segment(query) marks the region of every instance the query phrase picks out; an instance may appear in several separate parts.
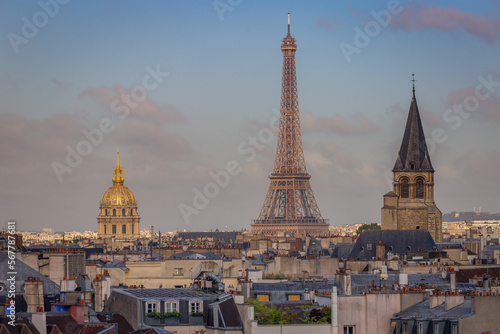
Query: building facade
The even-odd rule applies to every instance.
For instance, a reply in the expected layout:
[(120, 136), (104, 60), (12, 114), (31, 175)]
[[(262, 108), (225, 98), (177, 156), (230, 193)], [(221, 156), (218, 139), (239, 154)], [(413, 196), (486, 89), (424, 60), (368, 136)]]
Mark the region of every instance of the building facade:
[(139, 238), (140, 228), (140, 217), (137, 210), (137, 203), (134, 194), (124, 185), (123, 170), (120, 166), (119, 161), (119, 152), (117, 152), (117, 165), (114, 169), (113, 185), (106, 190), (101, 199), (97, 221), (98, 223), (98, 238), (136, 239)]
[(384, 196), (384, 205), (382, 209), (381, 225), (382, 229), (398, 230), (425, 229), (429, 231), (434, 240), (439, 243), (442, 239), (442, 214), (436, 205), (434, 199), (434, 172), (427, 147), (415, 94), (415, 88), (413, 85), (413, 95), (410, 107), (409, 114), (403, 139), (393, 171), (393, 190)]

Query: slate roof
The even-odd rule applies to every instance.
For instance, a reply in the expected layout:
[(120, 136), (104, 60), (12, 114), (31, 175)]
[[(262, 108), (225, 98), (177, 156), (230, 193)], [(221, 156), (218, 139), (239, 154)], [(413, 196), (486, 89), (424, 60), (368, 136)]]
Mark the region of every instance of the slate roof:
[(331, 291), (334, 285), (327, 282), (282, 282), (280, 283), (253, 283), (252, 287), (253, 291), (257, 292), (268, 291), (303, 291), (307, 288), (320, 291), (328, 290)]
[(331, 257), (334, 258), (346, 259), (350, 256), (349, 255), (354, 247), (355, 243), (341, 243), (334, 245)]
[(218, 324), (217, 328), (220, 328), (228, 330), (231, 329), (242, 329), (243, 325), (243, 322), (233, 298), (231, 296), (223, 297), (223, 298), (209, 305), (209, 315), (207, 318), (207, 326), (211, 327), (215, 327), (214, 318), (218, 316), (219, 318)]
[[(60, 290), (59, 285), (42, 274), (21, 261), (20, 259), (16, 259), (15, 261), (16, 283), (16, 288), (22, 284), (28, 277), (36, 277), (43, 281), (44, 291), (45, 295), (59, 294)], [(8, 268), (8, 252), (3, 250), (0, 254), (0, 268), (4, 269)], [(7, 274), (8, 270), (0, 270), (0, 282), (6, 286), (7, 286), (7, 279), (11, 276)], [(7, 291), (3, 292), (6, 293)]]
[(445, 305), (444, 303), (434, 308), (430, 308), (430, 298), (396, 314), (392, 319), (402, 319), (443, 320), (455, 320), (461, 318), (465, 318), (473, 315), (471, 304), (471, 299), (465, 299), (463, 303), (447, 311), (445, 309)]
[[(444, 280), (440, 273), (430, 273), (428, 274), (416, 273), (414, 274), (408, 274), (408, 285), (411, 286), (419, 284), (423, 284), (428, 283), (431, 287), (433, 283), (437, 289), (445, 289), (450, 287), (450, 281), (449, 274)], [(395, 282), (400, 280), (400, 275), (396, 274), (387, 274), (388, 277), (386, 281), (380, 281), (380, 275), (372, 274), (351, 274), (351, 287), (362, 286), (371, 286), (372, 282), (385, 284), (386, 286), (390, 286), (395, 284)]]
[(223, 258), (222, 256), (214, 254), (215, 253), (203, 253), (195, 252), (189, 250), (182, 252), (174, 254), (173, 254), (168, 258), (169, 260), (186, 258), (184, 259), (202, 259), (219, 260)]
[(99, 321), (100, 321), (104, 323), (117, 324), (118, 326), (118, 330), (117, 334), (127, 334), (133, 331), (133, 328), (124, 316), (119, 313), (100, 313), (96, 316)]
[(415, 89), (413, 86), (413, 95), (409, 111), (406, 127), (401, 146), (393, 171), (430, 171), (434, 172), (427, 147), (424, 133), (419, 111), (415, 95)]
[(200, 231), (202, 232), (178, 232), (174, 238), (173, 237), (173, 241), (175, 241), (180, 237), (184, 240), (188, 239), (192, 239), (194, 240), (198, 238), (212, 238), (215, 240), (232, 241), (230, 240), (235, 241), (236, 240), (237, 232), (206, 232)]
[(430, 234), (427, 230), (364, 230), (361, 234), (355, 244), (349, 256), (349, 258), (357, 259), (366, 261), (376, 257), (376, 245), (380, 240), (386, 245), (386, 252), (390, 252), (401, 256), (405, 254), (409, 251), (426, 250), (431, 250), (436, 249), (436, 245)]
[(114, 289), (112, 293), (119, 293), (131, 296), (138, 299), (145, 300), (154, 300), (158, 301), (167, 300), (178, 300), (211, 299), (217, 298), (218, 294), (202, 292), (187, 288), (164, 288), (160, 289)]

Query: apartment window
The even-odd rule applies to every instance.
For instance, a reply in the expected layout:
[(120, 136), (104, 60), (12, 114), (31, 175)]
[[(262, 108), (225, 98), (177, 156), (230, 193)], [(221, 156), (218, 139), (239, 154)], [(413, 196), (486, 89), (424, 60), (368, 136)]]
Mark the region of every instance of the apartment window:
[(131, 233), (134, 234), (134, 225), (132, 222), (131, 229)]
[(419, 324), (418, 322), (418, 334), (424, 334), (424, 325), (421, 321)]
[(146, 313), (158, 312), (159, 311), (158, 302), (147, 302), (146, 305)]
[(166, 302), (165, 305), (165, 312), (177, 312), (177, 303), (175, 302)]
[(291, 294), (289, 295), (288, 296), (288, 301), (299, 301), (301, 300), (301, 296), (298, 294)]
[(116, 234), (116, 225), (112, 225), (112, 233), (115, 234)]
[(122, 226), (122, 234), (126, 234), (126, 226), (124, 223)]
[(107, 232), (107, 227), (108, 226), (104, 225), (104, 234), (108, 233)]
[(354, 331), (354, 326), (344, 326), (344, 334), (352, 334), (356, 333)]
[(454, 334), (458, 334), (458, 324), (452, 324), (451, 330), (452, 329), (451, 333)]
[(434, 334), (439, 334), (439, 323), (434, 323)]
[(408, 324), (409, 323), (405, 322), (403, 324), (403, 334), (409, 334), (408, 328)]
[(174, 271), (174, 276), (183, 276), (183, 268), (175, 268)]
[(190, 312), (193, 313), (202, 312), (202, 303), (197, 301), (195, 302), (190, 302)]
[(261, 302), (265, 302), (269, 301), (269, 295), (267, 294), (258, 294), (257, 297), (257, 301)]

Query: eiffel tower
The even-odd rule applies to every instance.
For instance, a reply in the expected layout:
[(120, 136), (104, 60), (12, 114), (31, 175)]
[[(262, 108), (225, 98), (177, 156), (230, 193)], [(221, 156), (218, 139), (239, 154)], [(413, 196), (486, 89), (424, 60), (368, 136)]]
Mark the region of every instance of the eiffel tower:
[(309, 180), (311, 176), (307, 173), (302, 144), (299, 114), (295, 61), (296, 41), (290, 34), (290, 14), (288, 14), (288, 33), (282, 41), (281, 49), (283, 53), (282, 83), (279, 128), (276, 153), (273, 173), (270, 176), (270, 185), (260, 213), (258, 219), (253, 220), (252, 231), (255, 234), (276, 235), (281, 232), (286, 232), (303, 235), (322, 236), (329, 234), (328, 220), (323, 219), (314, 196)]

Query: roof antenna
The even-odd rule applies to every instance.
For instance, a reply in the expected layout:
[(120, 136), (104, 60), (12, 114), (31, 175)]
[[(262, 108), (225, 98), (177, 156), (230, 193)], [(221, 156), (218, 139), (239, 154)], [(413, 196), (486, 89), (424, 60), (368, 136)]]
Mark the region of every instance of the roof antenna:
[(290, 34), (290, 13), (288, 13), (288, 34)]

